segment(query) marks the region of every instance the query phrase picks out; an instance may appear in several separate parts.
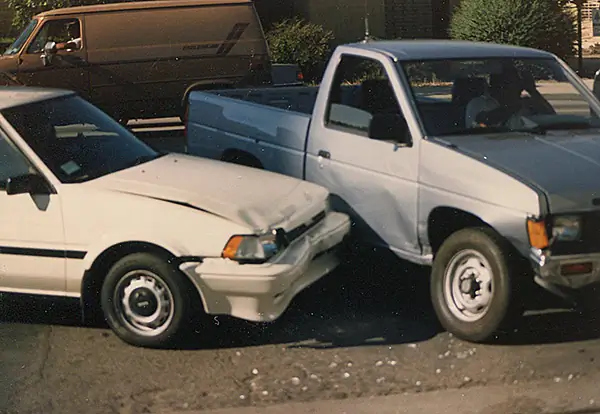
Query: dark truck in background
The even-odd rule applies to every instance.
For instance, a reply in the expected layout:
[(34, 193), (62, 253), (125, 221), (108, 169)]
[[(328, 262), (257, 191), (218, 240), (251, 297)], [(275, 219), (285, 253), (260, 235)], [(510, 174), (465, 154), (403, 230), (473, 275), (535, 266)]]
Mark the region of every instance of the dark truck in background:
[(64, 8), (37, 14), (16, 40), (0, 57), (0, 85), (16, 85), (61, 88), (75, 91), (114, 117), (126, 123), (129, 119), (183, 116), (188, 95), (192, 90), (273, 85), (274, 75), (281, 83), (290, 84), (301, 81), (301, 74), (296, 65), (272, 65), (263, 29), (252, 0), (170, 0), (121, 3)]

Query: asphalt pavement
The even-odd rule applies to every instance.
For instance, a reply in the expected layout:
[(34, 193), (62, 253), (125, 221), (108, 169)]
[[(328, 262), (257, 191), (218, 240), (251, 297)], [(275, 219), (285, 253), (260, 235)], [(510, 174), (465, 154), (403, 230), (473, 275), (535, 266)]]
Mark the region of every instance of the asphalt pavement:
[[(210, 317), (195, 328), (177, 349), (163, 351), (137, 348), (124, 344), (105, 327), (82, 326), (78, 318), (77, 301), (0, 294), (0, 414), (186, 413), (222, 409), (221, 414), (264, 412), (268, 414), (308, 412), (354, 413), (431, 412), (442, 412), (485, 413), (595, 412), (600, 395), (600, 319), (588, 318), (563, 308), (564, 304), (540, 290), (534, 295), (530, 311), (511, 334), (485, 346), (463, 342), (442, 331), (435, 320), (428, 296), (427, 270), (398, 260), (383, 252), (362, 251), (334, 273), (301, 294), (280, 320), (268, 325), (251, 324), (222, 317)], [(172, 130), (142, 131), (140, 136), (160, 149), (180, 151), (183, 133), (172, 126)]]

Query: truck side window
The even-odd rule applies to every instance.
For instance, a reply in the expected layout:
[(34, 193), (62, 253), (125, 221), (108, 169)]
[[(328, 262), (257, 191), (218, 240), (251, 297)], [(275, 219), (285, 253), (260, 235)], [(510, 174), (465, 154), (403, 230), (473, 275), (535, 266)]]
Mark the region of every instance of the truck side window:
[(368, 136), (371, 121), (374, 115), (381, 114), (396, 114), (401, 115), (401, 110), (388, 76), (382, 64), (375, 60), (358, 56), (345, 55), (342, 58), (334, 76), (325, 115), (325, 124), (330, 127), (340, 127), (361, 135)]
[(81, 29), (79, 19), (62, 19), (49, 21), (44, 24), (30, 45), (27, 50), (27, 54), (35, 54), (43, 52), (45, 46), (47, 42), (56, 42), (58, 50), (77, 50), (81, 49)]

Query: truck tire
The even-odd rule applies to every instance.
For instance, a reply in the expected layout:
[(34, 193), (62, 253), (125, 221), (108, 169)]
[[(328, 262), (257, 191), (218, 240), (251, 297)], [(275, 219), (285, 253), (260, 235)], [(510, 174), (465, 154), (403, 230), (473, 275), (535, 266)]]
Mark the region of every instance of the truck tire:
[(449, 332), (464, 340), (475, 342), (488, 342), (509, 329), (519, 316), (523, 315), (523, 308), (516, 282), (517, 260), (511, 257), (511, 251), (507, 241), (490, 228), (479, 227), (460, 230), (448, 237), (441, 246), (434, 259), (430, 292), (433, 306), (440, 323)]
[(184, 331), (192, 315), (193, 300), (199, 300), (185, 275), (168, 263), (165, 259), (149, 253), (134, 253), (124, 257), (113, 265), (105, 278), (101, 291), (101, 306), (107, 323), (119, 338), (134, 346), (158, 348), (174, 345)]

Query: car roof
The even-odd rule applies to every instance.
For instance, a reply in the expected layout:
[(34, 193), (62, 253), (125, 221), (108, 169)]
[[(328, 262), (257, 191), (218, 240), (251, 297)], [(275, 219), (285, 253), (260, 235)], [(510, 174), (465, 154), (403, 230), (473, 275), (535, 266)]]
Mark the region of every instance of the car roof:
[(51, 16), (55, 16), (104, 12), (111, 12), (129, 10), (151, 9), (162, 8), (181, 7), (200, 6), (219, 5), (234, 4), (251, 3), (251, 0), (160, 0), (158, 1), (142, 1), (126, 2), (105, 4), (81, 6), (62, 8), (51, 10), (37, 14), (34, 18), (42, 18)]
[(378, 51), (389, 55), (401, 61), (445, 59), (512, 58), (554, 58), (553, 54), (543, 51), (530, 48), (491, 43), (453, 40), (396, 40), (394, 41), (370, 41), (363, 43), (355, 43), (348, 46), (355, 48)]
[(49, 88), (26, 87), (22, 86), (16, 86), (14, 87), (0, 87), (0, 111), (9, 108), (28, 104), (75, 94), (74, 92), (66, 90)]

